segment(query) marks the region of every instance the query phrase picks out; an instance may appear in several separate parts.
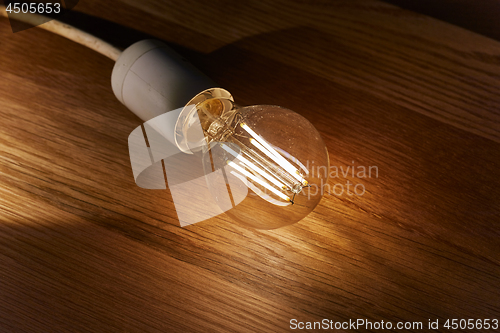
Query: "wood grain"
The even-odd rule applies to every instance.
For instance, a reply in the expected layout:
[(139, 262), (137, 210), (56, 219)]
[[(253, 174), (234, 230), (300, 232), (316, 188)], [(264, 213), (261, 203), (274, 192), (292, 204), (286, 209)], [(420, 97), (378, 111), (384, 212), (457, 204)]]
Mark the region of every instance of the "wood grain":
[(410, 10), (439, 19), (440, 20), (456, 25), (485, 36), (492, 38), (496, 40), (500, 40), (500, 25), (497, 18), (500, 14), (500, 4), (494, 0), (484, 0), (479, 2), (463, 0), (442, 0), (438, 1), (424, 0), (418, 2), (407, 0), (382, 0), (386, 2), (393, 4), (402, 8)]
[(378, 166), (378, 177), (357, 178), (350, 175), (331, 178), (329, 184), (362, 183), (366, 189), (364, 196), (327, 194), (313, 213), (297, 224), (271, 231), (241, 228), (224, 215), (184, 228), (179, 228), (170, 192), (139, 189), (134, 183), (128, 157), (127, 136), (142, 122), (116, 100), (109, 85), (113, 62), (86, 48), (36, 28), (13, 34), (6, 19), (0, 19), (0, 332), (289, 332), (291, 318), (301, 321), (367, 319), (374, 321), (419, 321), (500, 317), (500, 43), (458, 27), (378, 1), (292, 2), (251, 1), (243, 3), (179, 1), (83, 0), (75, 7), (74, 24), (108, 27), (102, 34), (115, 35), (119, 44), (149, 35), (169, 42), (198, 67), (232, 93), (239, 104), (276, 104), (295, 110), (313, 123), (328, 146), (331, 166)]

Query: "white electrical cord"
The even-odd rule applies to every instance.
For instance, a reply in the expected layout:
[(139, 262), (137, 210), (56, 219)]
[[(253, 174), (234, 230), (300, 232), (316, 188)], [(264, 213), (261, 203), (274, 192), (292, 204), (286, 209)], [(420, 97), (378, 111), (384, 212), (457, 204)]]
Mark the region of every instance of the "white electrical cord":
[(106, 42), (94, 36), (69, 25), (42, 15), (27, 13), (21, 14), (11, 13), (7, 15), (6, 9), (4, 5), (0, 5), (0, 15), (7, 18), (21, 21), (54, 33), (87, 47), (115, 61), (116, 61), (122, 52), (122, 51)]

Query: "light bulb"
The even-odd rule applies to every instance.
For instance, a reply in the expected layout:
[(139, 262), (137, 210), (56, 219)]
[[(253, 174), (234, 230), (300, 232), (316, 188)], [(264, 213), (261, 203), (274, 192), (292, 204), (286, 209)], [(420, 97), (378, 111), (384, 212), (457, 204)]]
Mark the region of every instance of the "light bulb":
[(328, 176), (328, 153), (321, 136), (311, 123), (295, 112), (278, 106), (261, 105), (244, 107), (236, 106), (230, 93), (223, 89), (213, 88), (216, 84), (196, 69), (162, 42), (151, 40), (143, 40), (132, 45), (122, 52), (114, 67), (112, 77), (112, 88), (117, 98), (146, 123), (135, 129), (129, 137), (129, 148), (132, 168), (137, 185), (151, 189), (164, 189), (168, 185), (181, 227), (204, 221), (225, 212), (239, 223), (256, 228), (271, 229), (295, 223), (312, 211), (321, 199)]
[[(214, 199), (229, 216), (237, 222), (246, 226), (263, 229), (272, 229), (298, 222), (311, 212), (320, 201), (328, 179), (329, 161), (327, 149), (319, 133), (310, 122), (300, 115), (283, 107), (268, 105), (240, 107), (235, 104), (230, 93), (220, 88), (213, 88), (200, 93), (189, 102), (178, 118), (175, 130), (175, 140), (177, 145), (183, 152), (191, 154), (201, 153), (205, 174), (219, 173), (221, 177), (207, 177), (208, 186)], [(227, 191), (231, 199), (231, 208), (227, 210), (227, 203), (222, 201), (228, 194), (222, 195), (221, 191)], [(226, 189), (219, 186), (222, 176)]]

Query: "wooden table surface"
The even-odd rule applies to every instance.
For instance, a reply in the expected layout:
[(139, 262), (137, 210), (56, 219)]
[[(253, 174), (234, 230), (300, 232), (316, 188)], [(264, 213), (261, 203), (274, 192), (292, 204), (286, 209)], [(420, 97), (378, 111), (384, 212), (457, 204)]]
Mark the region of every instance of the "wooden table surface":
[(320, 2), (251, 1), (235, 5), (225, 1), (81, 0), (66, 19), (123, 47), (148, 35), (164, 40), (232, 94), (240, 105), (273, 104), (289, 107), (307, 118), (320, 132), (328, 148), (331, 166), (377, 166), (379, 177), (359, 178), (348, 175), (329, 179), (329, 184), (362, 184), (366, 191), (363, 196), (327, 193), (315, 210), (298, 224), (270, 231), (241, 228), (223, 215), (181, 229), (169, 190), (145, 190), (135, 186), (126, 145), (129, 133), (142, 122), (115, 99), (110, 86), (112, 61), (82, 46), (37, 28), (12, 34), (7, 18), (0, 21), (0, 332), (281, 332), (291, 330), (290, 319), (305, 322), (325, 319), (342, 322), (359, 319), (389, 322), (439, 321), (441, 332), (446, 319), (500, 319), (500, 42), (442, 21), (375, 0)]

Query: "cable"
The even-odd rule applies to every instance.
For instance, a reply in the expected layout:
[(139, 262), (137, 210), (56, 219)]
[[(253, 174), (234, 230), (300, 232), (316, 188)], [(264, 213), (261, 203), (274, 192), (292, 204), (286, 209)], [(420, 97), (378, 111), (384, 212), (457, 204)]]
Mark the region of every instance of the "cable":
[(89, 48), (115, 61), (118, 59), (122, 51), (108, 43), (94, 36), (72, 26), (39, 14), (23, 13), (13, 13), (7, 14), (6, 9), (4, 5), (0, 5), (0, 16), (24, 22), (59, 35)]

